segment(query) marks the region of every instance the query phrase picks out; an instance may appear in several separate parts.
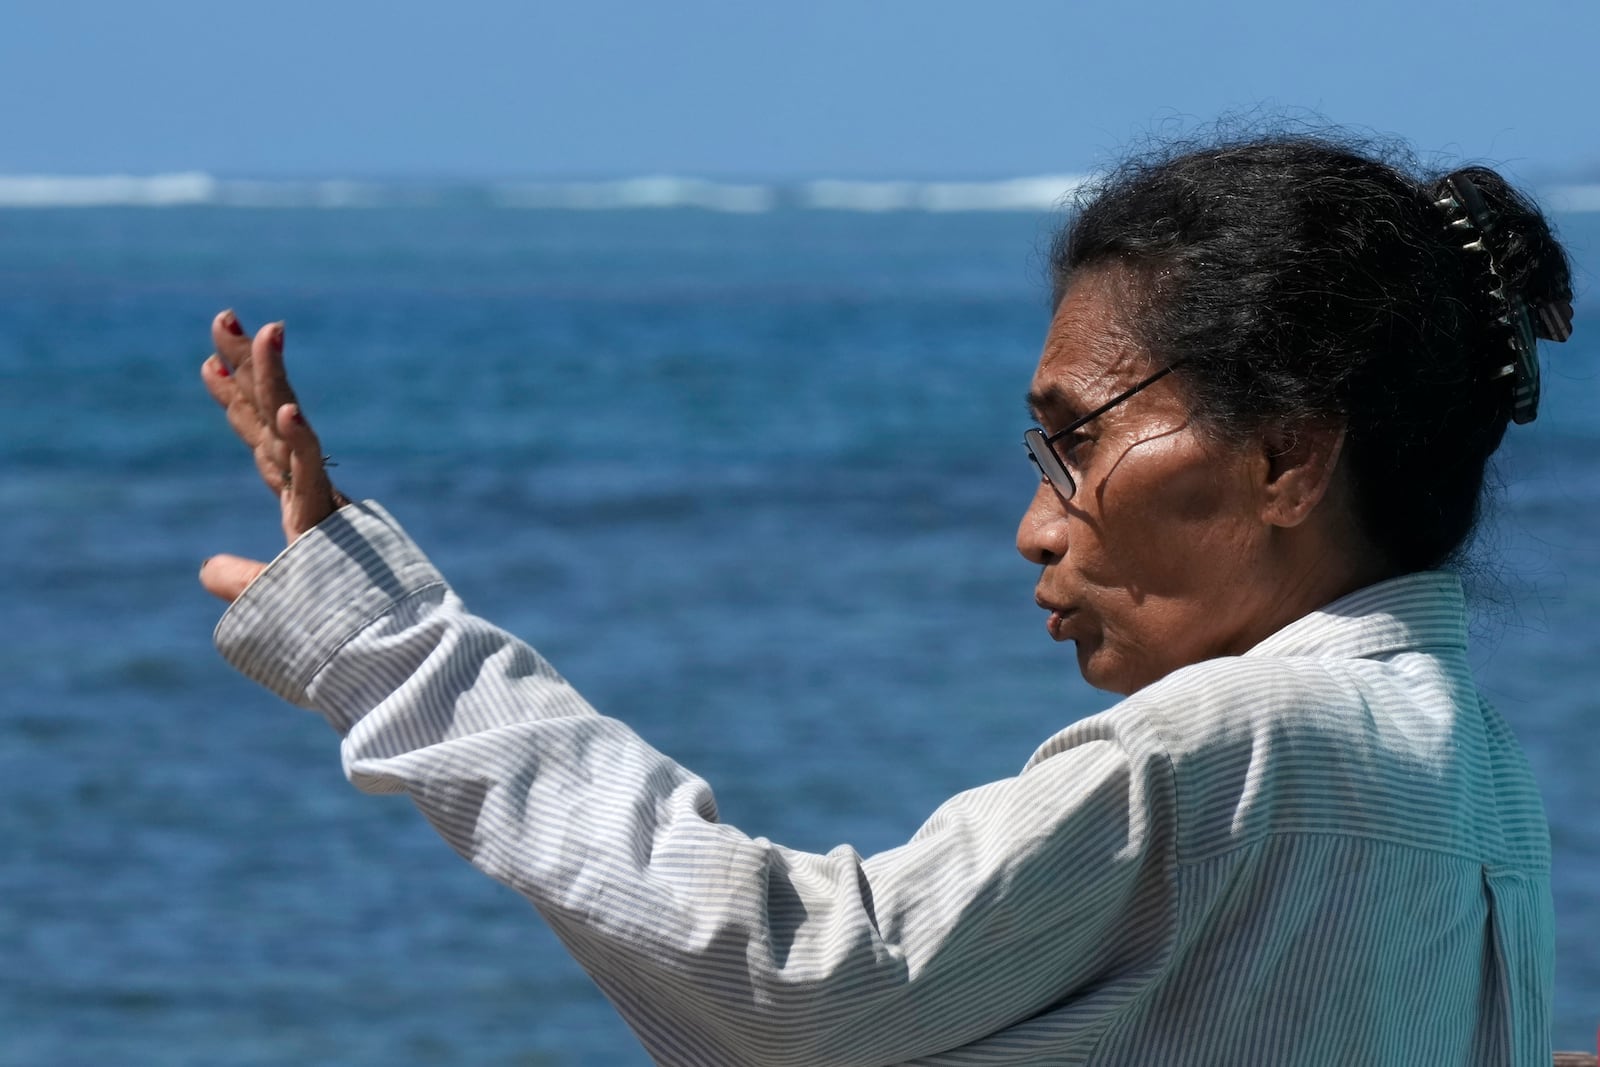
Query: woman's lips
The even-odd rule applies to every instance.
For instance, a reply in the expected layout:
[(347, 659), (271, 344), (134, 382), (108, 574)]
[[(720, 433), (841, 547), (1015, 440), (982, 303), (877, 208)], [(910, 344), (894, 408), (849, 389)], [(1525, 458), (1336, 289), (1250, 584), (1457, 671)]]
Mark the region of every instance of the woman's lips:
[(1052, 638), (1058, 642), (1070, 639), (1068, 629), (1072, 616), (1076, 614), (1076, 609), (1068, 608), (1056, 608), (1051, 610), (1046, 621), (1046, 627)]

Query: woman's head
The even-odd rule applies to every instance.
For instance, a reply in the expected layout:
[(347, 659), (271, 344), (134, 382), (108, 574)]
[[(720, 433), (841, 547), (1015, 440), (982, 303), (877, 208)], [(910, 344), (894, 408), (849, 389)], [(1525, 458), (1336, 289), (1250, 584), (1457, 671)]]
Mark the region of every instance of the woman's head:
[[(1511, 417), (1515, 377), (1501, 374), (1513, 357), (1510, 293), (1534, 308), (1571, 299), (1567, 259), (1538, 212), (1494, 172), (1476, 167), (1435, 179), (1323, 138), (1269, 136), (1135, 158), (1086, 191), (1051, 254), (1058, 310), (1034, 386), (1039, 398), (1069, 390), (1058, 410), (1041, 410), (1048, 430), (1061, 428), (1070, 407), (1106, 399), (1166, 366), (1174, 373), (1095, 421), (1079, 494), (1069, 503), (1037, 496), (1018, 538), (1025, 554), (1046, 566), (1040, 600), (1074, 608), (1055, 629), (1077, 642), (1090, 681), (1127, 691), (1190, 661), (1235, 650), (1360, 581), (1441, 566), (1461, 552), (1475, 525), (1487, 465)], [(1103, 540), (1131, 514), (1122, 489), (1143, 461), (1186, 441), (1220, 494), (1178, 522), (1159, 480), (1142, 530), (1116, 530), (1156, 550), (1163, 574), (1133, 562), (1128, 542)], [(1102, 648), (1085, 658), (1085, 643), (1114, 641), (1074, 613), (1101, 577), (1123, 592), (1104, 622), (1134, 629), (1128, 639), (1171, 651)], [(1316, 487), (1317, 503), (1288, 526), (1262, 519), (1270, 495), (1291, 485)], [(1491, 225), (1481, 234), (1451, 195), (1462, 184), (1481, 194)], [(1343, 577), (1327, 588), (1303, 569), (1327, 554), (1319, 572)], [(1282, 619), (1268, 605), (1308, 600)], [(1152, 611), (1199, 598), (1192, 611)]]

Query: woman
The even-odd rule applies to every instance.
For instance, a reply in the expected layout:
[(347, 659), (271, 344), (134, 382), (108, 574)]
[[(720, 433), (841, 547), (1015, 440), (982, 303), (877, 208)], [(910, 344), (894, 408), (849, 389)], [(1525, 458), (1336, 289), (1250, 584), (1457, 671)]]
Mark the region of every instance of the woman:
[(1328, 141), (1272, 137), (1132, 161), (1087, 194), (1053, 252), (1057, 305), (1029, 397), (1041, 425), (1024, 438), (1042, 477), (1017, 534), (1021, 553), (1042, 568), (1036, 595), (1054, 639), (1073, 642), (1086, 679), (1127, 698), (1045, 741), (1018, 776), (954, 797), (904, 846), (864, 860), (846, 846), (821, 856), (794, 852), (719, 823), (709, 786), (585, 703), (532, 649), (469, 613), (397, 525), (375, 504), (349, 504), (333, 490), (283, 372), (281, 325), (247, 338), (231, 312), (218, 317), (203, 377), (280, 499), (289, 549), (271, 565), (215, 556), (201, 582), (230, 603), (217, 645), (243, 673), (324, 715), (343, 735), (347, 773), (368, 792), (408, 792), (444, 837), (481, 869), (528, 895), (660, 1062), (688, 1064), (1548, 1064), (1552, 938), (1547, 827), (1528, 768), (1504, 723), (1476, 692), (1467, 669), (1461, 587), (1449, 570), (1473, 529), (1486, 464), (1508, 425), (1537, 411), (1535, 334), (1563, 340), (1571, 327), (1567, 260), (1536, 210), (1487, 169), (1423, 180)]

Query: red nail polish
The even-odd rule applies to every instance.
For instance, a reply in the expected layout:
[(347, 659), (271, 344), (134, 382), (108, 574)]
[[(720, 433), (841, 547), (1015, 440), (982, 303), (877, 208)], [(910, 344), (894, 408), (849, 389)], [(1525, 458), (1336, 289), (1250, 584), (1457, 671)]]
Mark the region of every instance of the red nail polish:
[(302, 413), (298, 410), (296, 410), (292, 417), (295, 423), (302, 426), (306, 425), (306, 420)]
[(284, 340), (285, 328), (281, 323), (274, 331), (272, 338), (272, 343), (275, 349), (281, 352), (284, 346)]
[(230, 371), (226, 363), (218, 358), (216, 367), (218, 376), (225, 378), (230, 376)]
[(227, 332), (235, 336), (243, 336), (245, 332), (235, 316), (230, 313), (226, 318), (224, 322), (224, 326)]

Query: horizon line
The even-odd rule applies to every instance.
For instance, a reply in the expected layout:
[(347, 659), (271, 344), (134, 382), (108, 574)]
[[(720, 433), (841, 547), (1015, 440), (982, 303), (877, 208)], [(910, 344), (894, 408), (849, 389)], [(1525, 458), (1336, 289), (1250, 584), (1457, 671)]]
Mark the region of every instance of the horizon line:
[[(143, 175), (124, 173), (85, 175), (0, 173), (0, 208), (151, 207), (212, 206), (226, 208), (318, 208), (322, 209), (472, 207), (532, 210), (621, 210), (691, 208), (735, 214), (759, 214), (782, 209), (871, 212), (1055, 211), (1092, 177), (1078, 172), (983, 178), (917, 178), (801, 177), (736, 181), (663, 173), (592, 179), (476, 178), (237, 178), (190, 170)], [(1548, 210), (1566, 213), (1600, 212), (1600, 181), (1529, 184)]]

